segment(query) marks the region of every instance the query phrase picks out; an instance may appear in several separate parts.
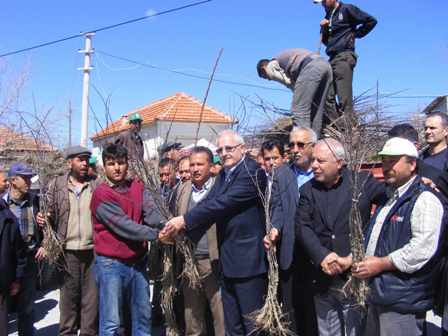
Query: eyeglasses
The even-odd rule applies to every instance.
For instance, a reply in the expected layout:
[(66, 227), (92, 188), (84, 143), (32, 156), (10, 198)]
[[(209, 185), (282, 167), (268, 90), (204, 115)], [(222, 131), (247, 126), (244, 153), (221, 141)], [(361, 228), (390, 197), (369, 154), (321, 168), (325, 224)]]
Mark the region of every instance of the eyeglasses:
[(306, 147), (308, 145), (313, 143), (311, 142), (304, 143), (302, 142), (290, 142), (289, 144), (289, 148), (293, 148), (297, 146), (300, 149), (302, 149)]
[(216, 150), (217, 154), (221, 155), (225, 152), (224, 151), (227, 153), (232, 153), (242, 144), (237, 144), (239, 145), (232, 146), (228, 146), (220, 147)]

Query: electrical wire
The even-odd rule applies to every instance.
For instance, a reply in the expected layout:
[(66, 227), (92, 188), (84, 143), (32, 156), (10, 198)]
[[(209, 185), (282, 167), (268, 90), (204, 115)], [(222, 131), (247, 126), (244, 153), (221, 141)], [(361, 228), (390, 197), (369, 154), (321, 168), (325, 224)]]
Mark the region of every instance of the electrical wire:
[(155, 13), (147, 15), (137, 18), (121, 22), (114, 24), (75, 34), (58, 39), (46, 42), (41, 43), (36, 45), (0, 54), (0, 58), (1, 58), (17, 54), (52, 45), (57, 44), (73, 39), (81, 37), (88, 33), (96, 33), (104, 31), (109, 30), (129, 24), (137, 22), (148, 19), (154, 17), (179, 11), (204, 4), (214, 0), (203, 0), (178, 7)]
[[(126, 57), (116, 55), (100, 50), (96, 50), (96, 54), (102, 55), (119, 60), (136, 65), (142, 67), (150, 68), (151, 69), (164, 71), (188, 77), (204, 80), (209, 80), (209, 77), (205, 76), (197, 75), (186, 72), (158, 66), (149, 63), (137, 61)], [(254, 84), (236, 81), (232, 81), (220, 79), (214, 79), (214, 82), (233, 85), (249, 87), (262, 89), (267, 90), (285, 92), (290, 92), (290, 90), (280, 88), (276, 88)], [(383, 99), (423, 99), (436, 98), (440, 96), (435, 95), (395, 95), (395, 93), (391, 94), (382, 94), (381, 97)], [(110, 70), (114, 70), (102, 60), (101, 60), (104, 64)], [(122, 70), (132, 70), (132, 68), (128, 68), (126, 69), (119, 69)]]
[[(209, 80), (209, 77), (205, 76), (197, 75), (167, 68), (157, 66), (152, 64), (136, 61), (125, 57), (114, 55), (104, 51), (99, 50), (95, 50), (96, 53), (112, 58), (144, 67), (152, 69), (164, 71), (184, 76), (204, 80)], [(242, 86), (255, 88), (274, 91), (289, 92), (291, 91), (286, 89), (269, 87), (260, 85), (241, 82), (233, 81), (218, 79), (214, 79), (214, 82), (226, 84)]]

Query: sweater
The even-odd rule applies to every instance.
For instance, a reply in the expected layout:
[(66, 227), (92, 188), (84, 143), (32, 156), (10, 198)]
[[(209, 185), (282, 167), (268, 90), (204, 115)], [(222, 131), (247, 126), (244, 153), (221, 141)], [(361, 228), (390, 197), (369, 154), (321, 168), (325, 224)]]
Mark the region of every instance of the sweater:
[(94, 233), (94, 248), (96, 253), (100, 255), (121, 260), (127, 263), (133, 263), (140, 259), (147, 251), (147, 241), (156, 239), (158, 235), (158, 229), (160, 226), (160, 215), (156, 208), (154, 203), (148, 192), (144, 190), (144, 186), (142, 182), (135, 179), (120, 186), (111, 186), (106, 183), (102, 183), (95, 191), (92, 197), (91, 208)]

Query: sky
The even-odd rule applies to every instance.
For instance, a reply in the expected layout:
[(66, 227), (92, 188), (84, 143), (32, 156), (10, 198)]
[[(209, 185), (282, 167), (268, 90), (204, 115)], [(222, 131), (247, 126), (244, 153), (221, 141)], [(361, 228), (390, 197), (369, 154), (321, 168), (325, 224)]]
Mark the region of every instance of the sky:
[[(184, 92), (200, 100), (204, 97), (208, 81), (154, 69), (112, 58), (108, 54), (159, 67), (209, 77), (220, 48), (223, 52), (216, 74), (217, 79), (260, 85), (274, 90), (217, 83), (213, 83), (208, 99), (208, 104), (227, 114), (238, 114), (242, 96), (253, 100), (260, 99), (282, 108), (289, 108), (292, 95), (279, 84), (258, 78), (255, 67), (259, 59), (272, 57), (283, 49), (296, 47), (317, 50), (319, 36), (319, 23), (324, 14), (322, 7), (309, 0), (260, 1), (214, 0), (203, 5), (98, 33), (93, 37), (94, 55), (91, 82), (89, 135), (105, 125), (105, 109), (100, 96), (110, 97), (110, 114), (114, 120), (129, 111), (178, 92)], [(407, 0), (379, 1), (353, 0), (353, 4), (377, 18), (379, 25), (366, 37), (357, 41), (358, 64), (355, 70), (354, 93), (358, 95), (368, 90), (376, 90), (377, 80), (382, 96), (399, 91), (398, 97), (381, 100), (387, 111), (404, 119), (410, 114), (422, 110), (435, 96), (448, 94), (448, 30), (446, 26), (447, 1), (438, 0), (412, 1)], [(146, 1), (142, 0), (119, 1), (115, 0), (103, 1), (34, 1), (17, 0), (4, 2), (0, 14), (0, 54), (127, 20), (185, 5), (195, 0)], [(21, 90), (19, 108), (25, 110), (52, 111), (49, 123), (57, 134), (61, 145), (67, 142), (68, 124), (67, 113), (69, 100), (73, 109), (73, 143), (79, 142), (81, 112), (82, 72), (76, 69), (82, 66), (83, 56), (77, 51), (85, 45), (82, 37), (65, 42), (0, 59), (0, 96), (8, 93), (8, 85), (20, 74), (26, 73), (25, 87)], [(247, 122), (256, 124), (265, 117), (249, 109)]]

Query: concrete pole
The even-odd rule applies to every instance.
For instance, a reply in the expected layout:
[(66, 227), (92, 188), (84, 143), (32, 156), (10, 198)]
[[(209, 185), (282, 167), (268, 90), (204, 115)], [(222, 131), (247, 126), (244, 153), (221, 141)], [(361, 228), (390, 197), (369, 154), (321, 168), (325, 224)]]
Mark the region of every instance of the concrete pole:
[(88, 120), (89, 98), (89, 88), (90, 70), (92, 70), (91, 63), (91, 54), (93, 53), (92, 44), (92, 36), (96, 34), (93, 33), (85, 33), (85, 46), (84, 50), (80, 50), (79, 52), (84, 54), (84, 67), (77, 70), (83, 70), (83, 83), (82, 104), (81, 127), (81, 136), (80, 145), (86, 147), (88, 142)]

